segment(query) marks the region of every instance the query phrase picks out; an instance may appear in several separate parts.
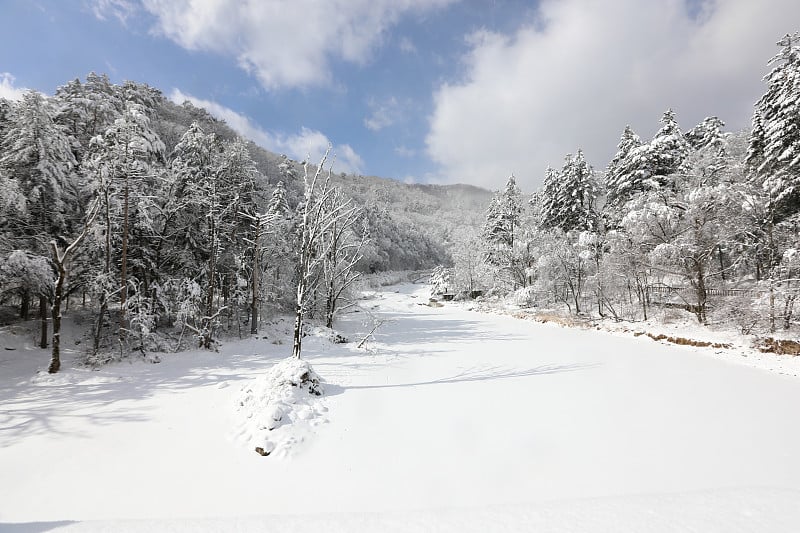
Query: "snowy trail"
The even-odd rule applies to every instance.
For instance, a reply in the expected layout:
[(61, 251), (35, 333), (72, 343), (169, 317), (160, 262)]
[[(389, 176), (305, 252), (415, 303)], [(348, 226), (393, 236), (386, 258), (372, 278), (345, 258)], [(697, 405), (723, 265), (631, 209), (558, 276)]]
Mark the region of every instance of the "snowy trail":
[[(367, 304), (386, 321), (369, 344), (371, 352), (308, 338), (307, 357), (329, 384), (327, 423), (320, 426), (285, 459), (259, 456), (234, 439), (235, 418), (231, 403), (236, 389), (289, 351), (259, 338), (231, 345), (221, 354), (196, 353), (165, 357), (161, 364), (114, 365), (97, 372), (71, 369), (53, 379), (30, 379), (32, 364), (0, 361), (0, 370), (19, 376), (0, 387), (0, 531), (85, 530), (209, 530), (342, 531), (364, 530), (445, 531), (529, 530), (536, 525), (556, 531), (795, 531), (800, 525), (800, 429), (796, 422), (800, 380), (716, 360), (692, 348), (661, 345), (650, 340), (559, 327), (467, 311), (454, 306), (430, 308), (422, 287), (410, 285), (379, 294)], [(344, 318), (340, 329), (354, 340), (368, 328), (359, 313)]]

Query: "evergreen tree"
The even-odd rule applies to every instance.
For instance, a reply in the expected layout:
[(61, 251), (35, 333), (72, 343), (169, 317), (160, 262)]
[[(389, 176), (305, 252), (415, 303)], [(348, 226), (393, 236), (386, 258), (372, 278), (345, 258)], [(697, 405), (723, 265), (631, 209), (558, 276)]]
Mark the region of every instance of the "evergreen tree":
[(594, 177), (593, 169), (587, 163), (580, 149), (575, 156), (567, 155), (561, 171), (556, 173), (549, 169), (542, 193), (542, 223), (545, 228), (559, 228), (566, 232), (574, 230), (594, 230), (597, 225), (597, 217), (594, 206), (597, 195), (597, 188)]
[(609, 203), (612, 208), (621, 206), (636, 195), (644, 192), (665, 189), (674, 191), (677, 186), (675, 182), (681, 175), (686, 173), (686, 161), (691, 150), (691, 146), (679, 128), (673, 111), (669, 109), (663, 115), (661, 119), (662, 126), (649, 143), (635, 146), (635, 140), (623, 137), (629, 147), (624, 157), (617, 161), (610, 170), (607, 182)]
[(608, 204), (613, 207), (621, 205), (628, 200), (633, 191), (640, 190), (641, 186), (637, 181), (638, 176), (636, 172), (631, 173), (628, 159), (633, 151), (639, 148), (642, 144), (640, 139), (628, 124), (624, 130), (618, 144), (618, 150), (607, 168), (605, 183)]
[(486, 220), (484, 227), (484, 237), (492, 246), (503, 248), (513, 248), (515, 235), (519, 228), (522, 211), (522, 195), (516, 183), (515, 177), (511, 175), (503, 192), (496, 194), (492, 200), (487, 211)]
[(796, 33), (792, 35), (786, 35), (777, 43), (782, 49), (769, 63), (776, 66), (765, 78), (767, 91), (756, 104), (753, 122), (753, 129), (747, 161), (753, 172), (753, 181), (760, 186), (785, 217), (800, 210), (800, 187), (800, 103), (800, 34)]
[(125, 338), (128, 290), (132, 278), (143, 284), (146, 291), (155, 270), (157, 248), (152, 246), (153, 237), (158, 233), (154, 221), (158, 207), (158, 199), (154, 193), (158, 190), (155, 168), (164, 162), (164, 146), (157, 134), (150, 128), (150, 121), (139, 104), (130, 103), (124, 114), (101, 134), (92, 139), (86, 165), (91, 180), (100, 197), (99, 223), (102, 253), (102, 274), (96, 288), (100, 302), (94, 340), (94, 352), (99, 349), (102, 328), (108, 309), (110, 294), (118, 294), (120, 307), (119, 336), (121, 341)]
[(685, 133), (685, 138), (693, 150), (701, 150), (711, 148), (715, 151), (724, 153), (724, 138), (721, 130), (725, 123), (715, 116), (705, 118), (700, 124)]
[(123, 114), (126, 108), (126, 101), (120, 97), (116, 88), (105, 74), (99, 75), (92, 72), (86, 76), (86, 83), (81, 83), (80, 79), (75, 79), (56, 89), (55, 99), (58, 110), (56, 120), (67, 129), (77, 142), (75, 147), (76, 155), (80, 158), (88, 149), (90, 140), (96, 135), (103, 133), (118, 118)]
[[(25, 200), (23, 208), (18, 202), (20, 216), (0, 220), (0, 232), (13, 240), (13, 248), (25, 249), (42, 256), (48, 256), (47, 243), (54, 238), (60, 238), (67, 233), (79, 214), (79, 193), (74, 174), (77, 163), (71, 149), (72, 141), (62, 128), (54, 122), (55, 110), (50, 101), (38, 92), (30, 91), (23, 95), (22, 100), (13, 107), (8, 127), (0, 141), (0, 175), (16, 182), (16, 186), (9, 186), (14, 196), (18, 191)], [(34, 287), (22, 287), (23, 314), (27, 314), (28, 298), (34, 294), (39, 297), (39, 315), (41, 322), (41, 332), (39, 344), (43, 348), (47, 346), (47, 333), (48, 301), (52, 291), (33, 293), (41, 290)]]
[(13, 109), (9, 126), (0, 142), (0, 168), (6, 176), (15, 180), (26, 199), (27, 215), (22, 233), (28, 237), (55, 235), (63, 233), (75, 211), (77, 196), (74, 175), (77, 164), (71, 150), (71, 140), (64, 130), (53, 121), (55, 111), (52, 105), (40, 92), (28, 91)]
[(515, 249), (521, 229), (521, 219), (523, 211), (523, 203), (521, 191), (516, 184), (516, 180), (512, 173), (508, 180), (505, 189), (493, 197), (487, 210), (483, 231), (483, 239), (486, 245), (485, 261), (496, 268), (503, 283), (509, 283), (514, 287), (525, 284), (525, 275), (520, 273), (520, 264)]

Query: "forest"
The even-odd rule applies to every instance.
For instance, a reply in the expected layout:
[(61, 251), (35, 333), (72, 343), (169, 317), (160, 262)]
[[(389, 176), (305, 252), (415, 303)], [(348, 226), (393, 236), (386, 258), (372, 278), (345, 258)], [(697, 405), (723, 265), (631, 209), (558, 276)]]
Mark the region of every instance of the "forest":
[(4, 321), (40, 319), (39, 347), (52, 347), (51, 372), (58, 372), (62, 310), (79, 307), (91, 316), (85, 360), (94, 365), (128, 355), (196, 346), (212, 349), (226, 336), (258, 333), (260, 316), (295, 314), (294, 354), (300, 356), (303, 320), (320, 319), (330, 328), (338, 312), (352, 304), (352, 289), (362, 273), (434, 268), (434, 290), (458, 298), (495, 295), (524, 306), (559, 306), (571, 314), (647, 321), (655, 307), (675, 306), (692, 312), (701, 324), (736, 329), (745, 333), (793, 332), (800, 265), (798, 222), (800, 218), (800, 50), (797, 33), (781, 40), (749, 131), (725, 132), (723, 120), (712, 116), (684, 132), (671, 109), (662, 114), (661, 126), (651, 140), (642, 140), (629, 126), (623, 130), (616, 154), (603, 171), (594, 170), (580, 150), (566, 156), (562, 167), (545, 171), (542, 188), (527, 198), (512, 177), (496, 195), (471, 186), (407, 185), (391, 180), (333, 172), (327, 155), (320, 161), (297, 161), (265, 151), (188, 101), (179, 106), (145, 83), (113, 84), (107, 76), (93, 73), (60, 86), (52, 97), (30, 90), (18, 101), (0, 100), (0, 303)]
[[(106, 75), (88, 74), (84, 82), (77, 78), (58, 88), (52, 98), (31, 90), (18, 101), (0, 100), (0, 303), (5, 323), (37, 317), (41, 322), (38, 346), (53, 348), (52, 373), (59, 369), (61, 311), (76, 308), (92, 316), (85, 362), (98, 364), (131, 354), (178, 350), (198, 345), (212, 350), (221, 337), (259, 332), (258, 317), (295, 312), (301, 317), (320, 318), (330, 327), (339, 309), (348, 306), (350, 287), (361, 273), (427, 268), (450, 260), (441, 242), (451, 224), (474, 224), (489, 192), (469, 187), (413, 186), (379, 178), (338, 174), (325, 161), (296, 161), (264, 150), (237, 135), (226, 124), (187, 102), (178, 106), (149, 85), (132, 82), (113, 84)], [(295, 348), (299, 353), (300, 325)]]
[(800, 51), (797, 34), (784, 36), (765, 79), (766, 91), (755, 104), (751, 131), (725, 132), (722, 119), (711, 116), (689, 130), (682, 130), (672, 109), (665, 111), (653, 139), (643, 140), (628, 126), (622, 133), (614, 157), (600, 173), (590, 166), (581, 150), (566, 156), (562, 168), (546, 168), (542, 188), (526, 198), (517, 187), (514, 177), (492, 198), (482, 230), (465, 238), (453, 256), (454, 266), (436, 270), (434, 280), (438, 292), (459, 297), (478, 290), (511, 293), (514, 303), (525, 306), (556, 306), (572, 314), (626, 320), (648, 320), (656, 308), (673, 307), (690, 311), (701, 324), (753, 334), (797, 333), (795, 302), (800, 290), (800, 261), (798, 233), (800, 214)]

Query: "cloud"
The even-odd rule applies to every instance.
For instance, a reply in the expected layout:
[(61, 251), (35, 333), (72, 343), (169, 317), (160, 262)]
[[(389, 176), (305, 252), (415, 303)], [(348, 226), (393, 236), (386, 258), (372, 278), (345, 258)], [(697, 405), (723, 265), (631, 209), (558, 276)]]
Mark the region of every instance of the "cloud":
[(106, 20), (109, 18), (115, 18), (124, 25), (126, 24), (128, 19), (137, 11), (137, 5), (131, 0), (94, 0), (90, 7), (95, 17), (101, 20)]
[[(271, 0), (244, 2), (237, 0), (140, 0), (144, 9), (156, 18), (155, 31), (187, 49), (213, 52), (236, 58), (240, 67), (255, 75), (266, 90), (284, 87), (308, 87), (331, 82), (330, 62), (337, 60), (364, 65), (386, 36), (388, 30), (406, 14), (426, 12), (448, 4), (454, 0), (297, 0), (290, 2)], [(104, 3), (116, 0), (95, 0)]]
[(215, 117), (224, 121), (235, 131), (263, 148), (276, 153), (284, 153), (295, 160), (303, 160), (310, 156), (310, 162), (318, 162), (329, 145), (333, 145), (332, 154), (335, 158), (334, 172), (361, 173), (364, 166), (364, 161), (348, 144), (334, 145), (327, 136), (318, 131), (303, 127), (297, 134), (289, 134), (267, 131), (256, 124), (248, 117), (216, 102), (198, 98), (174, 88), (169, 97), (174, 102), (180, 104), (187, 100), (194, 105), (205, 109)]
[(402, 157), (407, 158), (411, 158), (416, 156), (417, 151), (404, 145), (401, 145), (394, 148), (394, 153)]
[(27, 89), (14, 86), (15, 77), (9, 73), (5, 72), (0, 72), (0, 98), (4, 98), (10, 100), (21, 100)]
[(401, 115), (400, 105), (395, 97), (391, 97), (383, 102), (378, 102), (371, 100), (367, 103), (372, 113), (368, 117), (364, 119), (364, 125), (370, 130), (376, 132), (392, 125), (400, 119)]
[(463, 81), (442, 84), (434, 93), (434, 108), (426, 141), (428, 153), (447, 180), (498, 188), (512, 171), (529, 192), (540, 185), (547, 165), (560, 166), (565, 155), (581, 147), (596, 167), (604, 167), (613, 155), (624, 125), (629, 124), (644, 138), (654, 134), (663, 111), (672, 106), (685, 130), (709, 115), (718, 115), (732, 130), (749, 126), (753, 104), (765, 90), (761, 78), (767, 69), (766, 62), (778, 51), (774, 44), (784, 33), (796, 30), (792, 21), (800, 20), (800, 4), (794, 0), (701, 0), (690, 5), (684, 0), (645, 2), (638, 0), (542, 0), (536, 18), (509, 36), (481, 30), (468, 37), (469, 52), (463, 57)]

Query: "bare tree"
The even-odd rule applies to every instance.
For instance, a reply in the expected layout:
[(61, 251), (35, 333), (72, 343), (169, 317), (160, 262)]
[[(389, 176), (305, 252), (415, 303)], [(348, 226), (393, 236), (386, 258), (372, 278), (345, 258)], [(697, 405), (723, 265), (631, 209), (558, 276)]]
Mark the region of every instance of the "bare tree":
[(342, 297), (360, 276), (360, 272), (356, 271), (354, 267), (362, 257), (361, 251), (368, 238), (366, 226), (358, 236), (353, 230), (361, 215), (361, 210), (353, 205), (352, 199), (346, 199), (339, 190), (335, 190), (330, 196), (329, 201), (323, 212), (323, 218), (330, 218), (332, 222), (328, 229), (322, 236), (323, 247), (326, 251), (322, 267), (322, 278), (324, 283), (326, 327), (332, 328), (335, 314), (340, 310)]
[(321, 272), (335, 240), (324, 237), (332, 235), (333, 228), (347, 227), (348, 221), (351, 227), (355, 220), (354, 215), (357, 208), (352, 205), (352, 201), (332, 201), (338, 191), (330, 185), (331, 170), (324, 172), (324, 167), (330, 153), (330, 145), (312, 175), (307, 161), (303, 163), (304, 196), (298, 210), (300, 216), (299, 227), (299, 248), (297, 252), (297, 273), (294, 328), (292, 356), (299, 358), (301, 354), (304, 318), (317, 288), (315, 283), (321, 276)]

